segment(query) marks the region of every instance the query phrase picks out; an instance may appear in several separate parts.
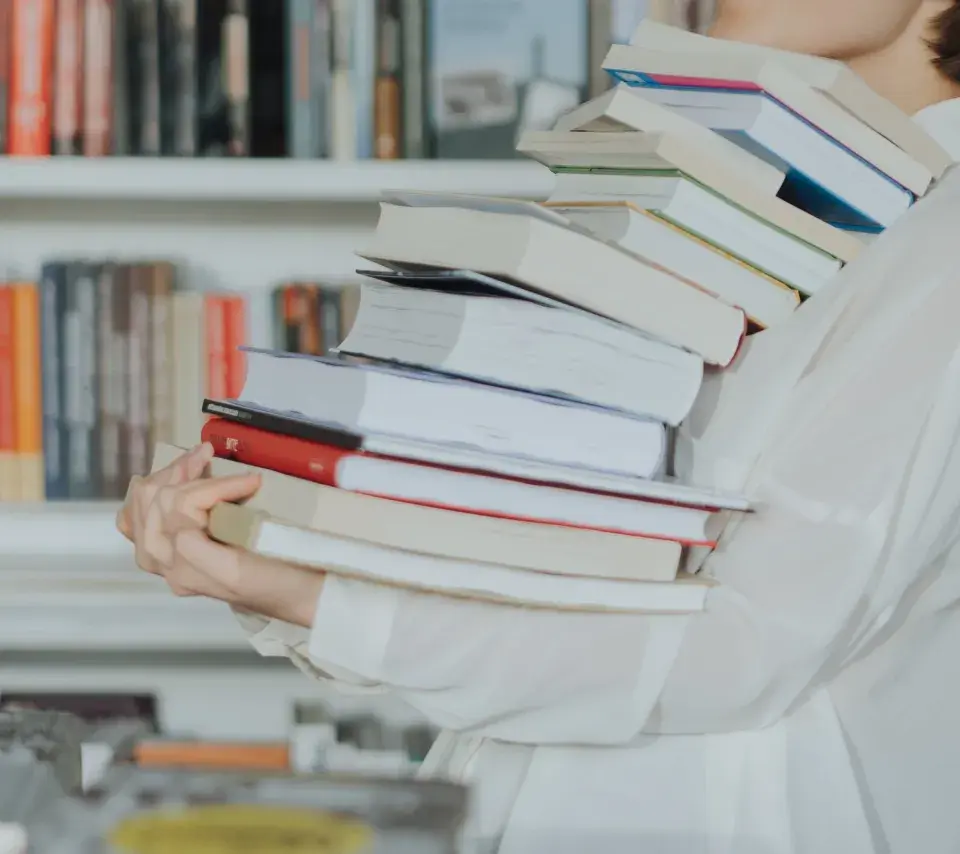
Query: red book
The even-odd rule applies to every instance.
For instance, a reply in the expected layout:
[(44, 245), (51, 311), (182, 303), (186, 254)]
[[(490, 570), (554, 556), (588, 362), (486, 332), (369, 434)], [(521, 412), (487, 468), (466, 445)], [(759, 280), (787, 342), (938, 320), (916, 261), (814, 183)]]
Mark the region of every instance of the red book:
[(75, 155), (80, 153), (78, 142), (82, 125), (84, 59), (83, 54), (84, 29), (83, 20), (83, 0), (56, 0), (56, 45), (53, 74), (53, 153), (59, 155)]
[(12, 57), (9, 100), (8, 153), (12, 155), (31, 156), (45, 156), (50, 154), (52, 111), (53, 46), (54, 38), (54, 0), (13, 0), (10, 32)]
[(704, 509), (671, 507), (643, 500), (609, 496), (457, 470), (441, 466), (399, 460), (353, 450), (348, 450), (263, 430), (215, 416), (202, 427), (202, 441), (211, 443), (217, 457), (330, 487), (416, 505), (477, 515), (684, 543), (688, 545), (714, 546), (716, 530), (714, 514)]
[(225, 296), (224, 301), (224, 333), (226, 368), (226, 398), (237, 399), (241, 393), (246, 379), (246, 362), (245, 353), (240, 348), (247, 344), (247, 322), (246, 299), (241, 296)]
[(228, 374), (226, 336), (226, 297), (218, 294), (207, 294), (204, 300), (205, 341), (206, 349), (206, 392), (208, 397), (223, 399), (228, 398)]

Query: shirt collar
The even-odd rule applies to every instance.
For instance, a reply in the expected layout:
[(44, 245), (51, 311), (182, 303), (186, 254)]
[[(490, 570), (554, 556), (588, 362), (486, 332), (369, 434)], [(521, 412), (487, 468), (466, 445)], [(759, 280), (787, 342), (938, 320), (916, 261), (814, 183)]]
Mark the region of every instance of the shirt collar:
[(956, 162), (960, 162), (960, 98), (954, 98), (928, 106), (914, 115), (913, 120), (935, 140)]

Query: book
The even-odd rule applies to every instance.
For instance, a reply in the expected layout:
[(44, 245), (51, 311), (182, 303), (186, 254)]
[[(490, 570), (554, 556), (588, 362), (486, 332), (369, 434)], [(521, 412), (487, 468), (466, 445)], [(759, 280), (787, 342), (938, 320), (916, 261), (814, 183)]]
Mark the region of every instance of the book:
[(637, 92), (627, 87), (618, 87), (581, 104), (560, 117), (551, 129), (556, 132), (570, 132), (583, 131), (612, 132), (629, 131), (682, 137), (709, 155), (711, 159), (737, 174), (740, 180), (758, 193), (773, 196), (781, 189), (785, 176), (784, 171), (746, 151), (732, 142), (674, 111), (639, 96)]
[[(590, 176), (590, 181), (567, 180), (547, 202), (547, 207), (568, 218), (573, 217), (582, 224), (589, 218), (595, 223), (609, 216), (610, 206), (626, 201), (699, 238), (753, 267), (805, 294), (815, 293), (841, 269), (840, 261), (800, 242), (680, 174), (633, 175), (622, 179), (609, 176)], [(597, 224), (590, 228), (597, 232)]]
[[(527, 522), (677, 541), (688, 545), (715, 546), (716, 510), (624, 497), (486, 475), (422, 463), (385, 458), (257, 429), (225, 418), (213, 418), (204, 425), (202, 439), (212, 444), (219, 458), (351, 492), (438, 509)], [(319, 508), (321, 496), (313, 504)]]
[[(938, 180), (954, 161), (941, 146), (897, 107), (877, 93), (842, 61), (781, 50), (760, 45), (710, 38), (645, 19), (637, 26), (630, 43), (635, 49), (660, 51), (673, 54), (677, 65), (676, 73), (689, 77), (711, 78), (717, 81), (748, 81), (757, 78), (768, 64), (776, 64), (790, 71), (810, 86), (824, 94), (928, 168)], [(697, 68), (697, 63), (704, 63), (703, 71)]]
[(745, 331), (745, 317), (741, 311), (725, 305), (698, 288), (648, 264), (616, 246), (577, 229), (560, 216), (534, 204), (449, 196), (444, 206), (436, 206), (443, 198), (405, 193), (402, 204), (382, 203), (379, 224), (370, 245), (360, 254), (368, 260), (400, 268), (427, 265), (484, 272), (558, 298), (624, 324), (667, 343), (696, 353), (711, 364), (728, 365), (737, 353)]
[(668, 134), (659, 135), (630, 132), (555, 132), (527, 134), (519, 142), (520, 150), (550, 167), (557, 175), (558, 181), (567, 174), (611, 176), (611, 180), (596, 182), (610, 184), (619, 176), (644, 175), (651, 173), (679, 173), (715, 192), (740, 208), (764, 220), (770, 225), (843, 262), (853, 261), (864, 248), (858, 235), (842, 231), (793, 206), (774, 195), (757, 192), (747, 183), (740, 180), (740, 174), (708, 158), (686, 139)]
[[(727, 304), (742, 309), (750, 321), (760, 327), (767, 327), (788, 318), (799, 304), (799, 293), (779, 280), (762, 272), (724, 249), (678, 227), (655, 212), (626, 201), (621, 203), (572, 205), (554, 208), (575, 223), (582, 225), (601, 236), (614, 241), (625, 249), (699, 286)], [(565, 193), (563, 187), (558, 187), (558, 197), (576, 197), (576, 193)]]
[(240, 399), (266, 409), (299, 413), (307, 419), (342, 426), (357, 432), (409, 438), (640, 476), (648, 476), (659, 470), (665, 453), (665, 429), (660, 423), (598, 408), (590, 408), (532, 394), (448, 378), (441, 375), (334, 359), (252, 349), (247, 349), (247, 376)]
[[(464, 447), (455, 447), (414, 439), (364, 434), (329, 425), (309, 421), (293, 413), (280, 413), (233, 401), (217, 401), (208, 399), (203, 402), (203, 413), (283, 436), (290, 436), (345, 451), (360, 451), (365, 455), (411, 462), (418, 462), (475, 473), (487, 474), (536, 483), (547, 484), (624, 497), (635, 497), (666, 504), (704, 509), (714, 512), (722, 510), (749, 512), (750, 502), (742, 496), (705, 489), (666, 478), (658, 480), (616, 474), (579, 467), (547, 463), (509, 455), (484, 452)], [(184, 451), (183, 447), (160, 444), (155, 447), (153, 470), (169, 465)]]
[[(220, 457), (210, 463), (211, 476), (228, 476), (254, 470), (261, 478), (258, 492), (244, 503), (246, 508), (263, 512), (282, 523), (315, 532), (415, 555), (470, 562), (487, 566), (508, 566), (520, 571), (577, 577), (645, 581), (669, 581), (677, 577), (683, 546), (681, 542), (663, 537), (656, 538), (559, 523), (520, 520), (504, 515), (472, 513), (398, 500), (327, 486), (270, 469)], [(715, 529), (708, 525), (699, 544), (712, 544)], [(215, 434), (208, 426), (207, 435)]]
[(392, 284), (369, 282), (362, 286), (359, 311), (351, 332), (339, 347), (339, 352), (418, 367), (493, 384), (567, 398), (677, 424), (689, 413), (702, 382), (703, 362), (698, 356), (658, 342), (627, 328), (596, 317), (507, 296), (473, 281), (435, 274), (395, 274), (371, 272), (371, 276)]
[(708, 53), (683, 53), (617, 44), (610, 46), (602, 64), (615, 80), (631, 86), (646, 87), (689, 88), (703, 91), (762, 92), (773, 98), (899, 183), (919, 196), (925, 193), (934, 178), (929, 168), (821, 91), (816, 89), (791, 70), (773, 60), (753, 66), (750, 79), (732, 80), (719, 78), (708, 73), (716, 57)]
[(215, 506), (209, 513), (208, 531), (212, 539), (265, 557), (282, 560), (329, 573), (407, 589), (461, 598), (562, 611), (626, 613), (687, 613), (703, 610), (712, 583), (705, 579), (685, 576), (670, 582), (641, 582), (532, 572), (512, 567), (412, 553), (287, 524), (251, 507), (226, 503)]
[(540, 0), (519, 0), (509, 3), (477, 3), (470, 0), (432, 0), (427, 6), (427, 63), (429, 82), (428, 121), (434, 155), (444, 159), (515, 158), (515, 139), (524, 129), (549, 128), (561, 113), (577, 104), (585, 95), (588, 81), (588, 0), (554, 0), (547, 15)]
[(785, 172), (785, 179), (778, 195), (798, 207), (834, 225), (870, 231), (889, 226), (914, 203), (915, 195), (777, 101), (761, 92), (735, 92), (662, 87), (636, 89), (644, 97), (706, 127)]

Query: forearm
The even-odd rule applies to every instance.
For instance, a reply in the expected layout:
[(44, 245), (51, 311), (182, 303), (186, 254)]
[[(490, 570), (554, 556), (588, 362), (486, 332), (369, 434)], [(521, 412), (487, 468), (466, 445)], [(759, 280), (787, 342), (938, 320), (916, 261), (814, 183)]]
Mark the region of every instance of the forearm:
[(298, 626), (309, 628), (313, 625), (318, 600), (323, 587), (325, 577), (323, 573), (298, 567), (285, 562), (251, 554), (244, 554), (242, 558), (237, 601), (230, 603), (237, 610), (250, 612)]

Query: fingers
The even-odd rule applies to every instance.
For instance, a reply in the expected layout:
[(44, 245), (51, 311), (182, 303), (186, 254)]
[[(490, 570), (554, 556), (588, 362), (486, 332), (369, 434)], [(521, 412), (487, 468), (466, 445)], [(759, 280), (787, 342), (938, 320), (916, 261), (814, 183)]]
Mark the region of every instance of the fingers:
[(229, 602), (237, 601), (240, 585), (240, 562), (237, 550), (215, 543), (202, 531), (193, 529), (179, 532), (174, 539), (172, 565), (164, 577), (176, 595), (201, 595)]
[[(181, 487), (176, 490), (175, 507), (182, 514), (193, 519), (202, 518), (205, 525), (206, 512), (218, 503), (237, 501), (250, 497), (256, 493), (260, 486), (261, 479), (258, 473), (247, 473), (243, 474), (199, 481)], [(197, 515), (198, 511), (203, 513), (202, 517)]]

